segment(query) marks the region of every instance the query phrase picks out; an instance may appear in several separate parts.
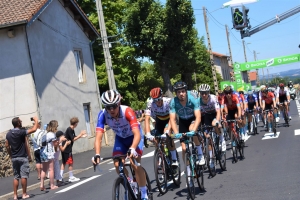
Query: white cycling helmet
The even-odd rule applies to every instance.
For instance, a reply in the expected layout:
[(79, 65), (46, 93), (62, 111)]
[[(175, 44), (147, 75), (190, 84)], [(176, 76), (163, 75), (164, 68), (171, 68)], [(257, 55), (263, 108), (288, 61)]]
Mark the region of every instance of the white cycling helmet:
[(207, 84), (201, 84), (199, 87), (198, 91), (201, 92), (210, 91), (210, 86)]
[(105, 92), (104, 92), (101, 97), (102, 102), (104, 106), (111, 105), (119, 104), (120, 100), (121, 102), (121, 97), (118, 91), (114, 90), (109, 90)]

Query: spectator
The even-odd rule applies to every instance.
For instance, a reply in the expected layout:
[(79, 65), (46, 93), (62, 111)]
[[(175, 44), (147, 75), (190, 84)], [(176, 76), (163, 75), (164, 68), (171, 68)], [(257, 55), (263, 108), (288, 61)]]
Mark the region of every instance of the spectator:
[[(54, 146), (55, 151), (54, 158), (54, 178), (57, 182), (57, 186), (63, 186), (64, 184), (61, 180), (62, 180), (62, 176), (60, 174), (59, 156), (60, 152), (63, 152), (66, 147), (72, 142), (70, 141), (66, 141), (66, 139), (62, 131), (57, 131), (56, 134), (57, 141), (56, 139)], [(64, 143), (64, 145), (61, 144)]]
[(55, 153), (54, 149), (54, 145), (56, 138), (55, 132), (56, 133), (57, 132), (58, 122), (55, 120), (51, 120), (48, 125), (46, 131), (47, 129), (47, 134), (43, 136), (42, 140), (43, 146), (42, 148), (41, 146), (40, 154), (42, 165), (41, 179), (40, 190), (43, 191), (45, 190), (44, 184), (44, 180), (46, 175), (47, 169), (49, 173), (50, 185), (50, 190), (59, 188), (54, 184), (54, 153)]
[[(78, 118), (76, 117), (74, 117), (70, 119), (70, 127), (68, 127), (65, 133), (65, 135), (66, 139), (70, 141), (72, 143), (66, 147), (64, 151), (64, 152), (61, 153), (62, 157), (62, 163), (60, 173), (61, 177), (63, 177), (63, 174), (66, 163), (67, 164), (69, 165), (69, 182), (73, 182), (81, 180), (73, 175), (73, 163), (72, 148), (75, 141), (82, 137), (86, 137), (86, 131), (84, 130), (82, 130), (78, 136), (75, 135), (75, 131), (74, 130), (77, 126), (79, 122)], [(63, 179), (59, 180), (62, 181), (62, 180)]]
[(27, 180), (29, 176), (30, 169), (28, 157), (30, 156), (27, 152), (26, 136), (36, 131), (37, 129), (38, 123), (38, 119), (37, 117), (33, 117), (34, 122), (35, 122), (34, 126), (30, 129), (26, 130), (25, 129), (21, 129), (22, 127), (22, 121), (18, 118), (20, 117), (16, 117), (12, 119), (12, 124), (14, 128), (10, 130), (9, 131), (6, 135), (6, 141), (5, 145), (8, 153), (11, 159), (14, 175), (13, 185), (14, 195), (14, 199), (18, 199), (17, 191), (18, 189), (19, 183), (19, 179), (21, 179), (22, 190), (22, 199), (26, 199), (31, 197), (27, 193)]
[[(40, 148), (38, 144), (37, 146), (37, 140), (38, 134), (42, 131), (41, 128), (41, 122), (42, 121), (38, 120), (37, 129), (32, 135), (31, 133), (31, 138), (33, 145), (35, 161), (36, 161), (36, 168), (38, 176), (38, 180), (40, 180), (41, 174), (41, 165), (40, 152)], [(35, 122), (33, 122), (33, 125), (35, 125)]]

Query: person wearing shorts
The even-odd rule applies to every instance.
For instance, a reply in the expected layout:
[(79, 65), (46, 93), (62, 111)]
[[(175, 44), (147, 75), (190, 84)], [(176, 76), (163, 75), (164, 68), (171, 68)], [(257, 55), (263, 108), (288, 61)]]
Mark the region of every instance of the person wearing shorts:
[(19, 184), (19, 179), (21, 179), (21, 183), (23, 191), (22, 195), (22, 199), (30, 198), (30, 195), (27, 194), (27, 180), (29, 177), (30, 168), (29, 163), (29, 159), (27, 142), (26, 138), (28, 134), (34, 133), (37, 129), (38, 123), (38, 117), (32, 117), (35, 123), (32, 128), (28, 130), (22, 129), (22, 122), (20, 118), (16, 117), (12, 119), (12, 124), (14, 128), (10, 130), (6, 135), (5, 147), (10, 157), (11, 158), (14, 176), (13, 185), (14, 195), (13, 199), (18, 199), (17, 191)]

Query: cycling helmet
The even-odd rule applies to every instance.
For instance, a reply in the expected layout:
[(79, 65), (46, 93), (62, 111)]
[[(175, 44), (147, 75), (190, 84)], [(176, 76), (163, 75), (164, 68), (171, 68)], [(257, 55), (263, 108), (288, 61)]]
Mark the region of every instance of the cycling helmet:
[(232, 93), (233, 91), (231, 87), (229, 86), (227, 86), (224, 90), (225, 93)]
[(120, 102), (121, 101), (121, 97), (118, 91), (114, 90), (109, 90), (105, 92), (104, 92), (101, 97), (102, 102), (105, 107), (109, 105), (118, 105)]
[(248, 95), (252, 96), (253, 95), (253, 91), (251, 90), (249, 90), (248, 93)]
[(156, 99), (161, 97), (162, 95), (162, 89), (158, 87), (157, 88), (153, 88), (150, 92), (150, 95), (152, 99)]
[(173, 85), (173, 88), (175, 92), (180, 89), (184, 89), (187, 90), (187, 86), (185, 82), (179, 81), (177, 82)]
[(244, 91), (241, 90), (240, 92), (239, 90), (239, 94), (244, 94)]
[(198, 91), (201, 92), (203, 92), (208, 91), (206, 92), (210, 91), (210, 86), (207, 84), (201, 84), (199, 87)]
[(280, 82), (279, 87), (284, 87), (284, 85), (285, 84), (281, 83)]

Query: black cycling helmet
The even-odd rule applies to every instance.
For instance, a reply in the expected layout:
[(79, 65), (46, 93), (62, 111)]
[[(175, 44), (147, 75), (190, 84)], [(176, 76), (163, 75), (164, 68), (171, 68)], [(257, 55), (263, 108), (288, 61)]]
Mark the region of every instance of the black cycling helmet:
[(224, 88), (224, 93), (232, 93), (233, 91), (232, 87), (230, 86), (228, 86)]
[(239, 94), (244, 94), (244, 91), (239, 91)]
[(187, 84), (185, 82), (179, 81), (177, 82), (173, 85), (173, 89), (176, 93), (177, 90), (183, 89), (187, 90)]

